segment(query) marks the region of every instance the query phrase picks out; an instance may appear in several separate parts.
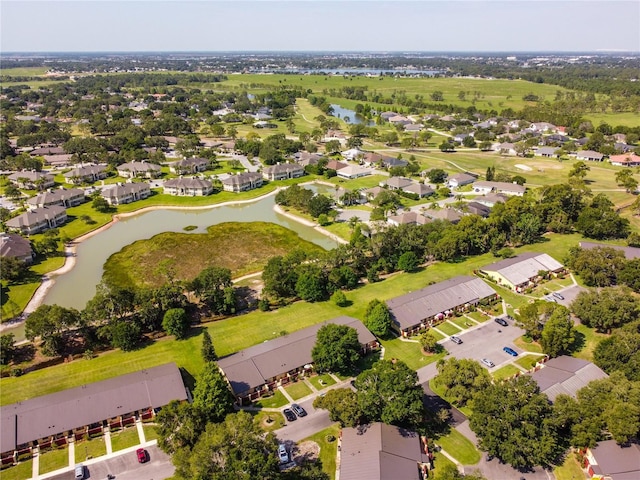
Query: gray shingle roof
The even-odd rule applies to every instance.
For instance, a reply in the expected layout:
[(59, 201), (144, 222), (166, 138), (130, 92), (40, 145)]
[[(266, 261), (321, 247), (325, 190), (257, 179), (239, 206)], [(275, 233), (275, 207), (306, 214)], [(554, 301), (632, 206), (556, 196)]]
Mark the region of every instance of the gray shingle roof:
[(617, 444), (615, 440), (600, 441), (595, 447), (591, 449), (591, 453), (605, 476), (614, 480), (637, 480), (640, 476), (640, 445), (635, 443), (624, 447)]
[(222, 183), (228, 185), (233, 185), (238, 186), (247, 183), (263, 179), (262, 178), (261, 174), (254, 172), (246, 172), (235, 175), (232, 175), (222, 180)]
[(594, 364), (585, 360), (567, 356), (560, 356), (546, 362), (543, 368), (531, 374), (532, 378), (538, 383), (541, 392), (546, 394), (552, 402), (559, 394), (565, 394), (575, 398), (578, 390), (585, 387), (590, 381), (607, 378), (607, 374)]
[(542, 270), (547, 271), (555, 271), (564, 267), (561, 264), (547, 254), (542, 254), (534, 252), (527, 252), (512, 258), (507, 259), (482, 267), (481, 270), (487, 272), (496, 272), (502, 276), (514, 285), (520, 285), (537, 276), (538, 272)]
[(8, 257), (23, 258), (32, 255), (33, 252), (30, 241), (21, 236), (16, 234), (0, 233), (0, 257)]
[(165, 181), (163, 185), (166, 188), (179, 188), (202, 189), (208, 189), (212, 187), (212, 183), (211, 181), (198, 178), (176, 178)]
[(584, 249), (603, 248), (611, 248), (623, 252), (627, 260), (635, 259), (640, 257), (640, 248), (634, 247), (628, 247), (611, 245), (598, 243), (588, 242), (579, 242), (579, 246)]
[(52, 205), (51, 206), (38, 208), (24, 213), (7, 221), (5, 226), (12, 228), (21, 228), (24, 226), (33, 226), (43, 221), (53, 219), (59, 215), (66, 212), (66, 210), (63, 206)]
[(44, 192), (34, 197), (28, 199), (27, 202), (30, 205), (49, 205), (59, 203), (81, 195), (84, 196), (84, 190), (78, 189), (58, 189), (51, 192)]

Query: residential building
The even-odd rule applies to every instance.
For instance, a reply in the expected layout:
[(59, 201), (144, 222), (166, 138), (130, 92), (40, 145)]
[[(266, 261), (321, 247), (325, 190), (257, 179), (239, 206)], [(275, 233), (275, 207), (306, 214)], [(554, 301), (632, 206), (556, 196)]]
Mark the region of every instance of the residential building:
[(341, 152), (342, 157), (347, 160), (357, 160), (359, 157), (364, 155), (363, 151), (356, 147), (345, 151)]
[(640, 166), (640, 156), (633, 154), (622, 154), (618, 155), (612, 155), (609, 159), (611, 164), (615, 166), (623, 166), (625, 167)]
[(498, 203), (505, 203), (508, 198), (507, 196), (502, 194), (496, 193), (488, 193), (488, 194), (477, 197), (473, 200), (476, 202), (491, 208)]
[(622, 246), (618, 246), (606, 244), (590, 242), (579, 242), (579, 246), (583, 249), (604, 248), (611, 248), (615, 250), (622, 251), (624, 254), (626, 259), (629, 260), (640, 258), (640, 248), (634, 247)]
[(424, 216), (433, 220), (441, 220), (450, 222), (454, 224), (458, 223), (462, 217), (462, 214), (452, 208), (443, 208), (439, 209), (426, 209), (422, 212)]
[(590, 150), (581, 150), (583, 151), (578, 151), (576, 157), (577, 160), (598, 161), (603, 161), (604, 157), (605, 156), (601, 153)]
[(306, 173), (302, 165), (295, 163), (284, 163), (282, 164), (273, 165), (265, 168), (262, 173), (264, 179), (273, 181), (274, 180), (282, 180), (301, 177)]
[(459, 276), (386, 301), (393, 319), (392, 328), (404, 337), (437, 324), (459, 311), (464, 311), (473, 306), (490, 303), (497, 299), (498, 295), (489, 285), (479, 278), (470, 276)]
[(370, 175), (372, 170), (355, 165), (350, 165), (337, 171), (337, 175), (340, 177), (350, 179), (358, 178), (364, 176)]
[(62, 155), (66, 154), (65, 150), (61, 147), (48, 145), (50, 146), (42, 146), (34, 149), (29, 152), (30, 157), (31, 156), (57, 155)]
[(225, 191), (238, 192), (245, 191), (261, 187), (263, 183), (263, 179), (261, 174), (256, 172), (246, 172), (231, 176), (222, 180), (223, 187)]
[(362, 190), (361, 194), (366, 201), (370, 201), (375, 199), (379, 194), (387, 190), (379, 186), (376, 186), (371, 188)]
[(565, 267), (546, 253), (529, 252), (482, 267), (479, 272), (501, 285), (520, 293), (522, 293), (526, 288), (534, 286), (540, 281), (543, 275), (552, 274), (556, 275), (565, 272)]
[(478, 194), (485, 195), (493, 192), (511, 196), (523, 196), (526, 190), (525, 186), (514, 183), (504, 182), (482, 181), (477, 181), (473, 183), (473, 191)]
[(550, 123), (546, 122), (535, 122), (537, 123), (532, 123), (528, 128), (529, 131), (536, 132), (547, 133), (556, 131), (556, 126)]
[(35, 255), (30, 242), (20, 235), (0, 232), (0, 257), (5, 258), (16, 258), (26, 263), (32, 263), (33, 259)]
[(381, 162), (381, 165), (386, 168), (402, 167), (406, 167), (409, 163), (405, 160), (392, 157), (384, 157)]
[(432, 457), (428, 452), (427, 441), (415, 432), (391, 425), (377, 422), (367, 425), (342, 429), (338, 451), (339, 459), (339, 480), (421, 480), (427, 477), (432, 461)]
[(592, 479), (613, 480), (637, 480), (640, 476), (640, 445), (633, 443), (626, 445), (620, 445), (614, 440), (599, 441), (594, 448), (587, 449), (585, 456), (585, 464), (587, 472)]
[(327, 162), (326, 169), (328, 169), (338, 171), (349, 166), (349, 164), (335, 160), (330, 160)]
[(553, 157), (557, 156), (557, 151), (560, 149), (556, 147), (548, 147), (544, 146), (546, 147), (540, 147), (536, 150), (534, 151), (534, 155), (536, 156), (547, 157)]
[(186, 174), (193, 174), (205, 171), (209, 166), (210, 162), (208, 159), (202, 158), (193, 157), (191, 158), (186, 158), (169, 164), (169, 168), (170, 172), (181, 175)]
[(163, 183), (163, 193), (178, 196), (205, 196), (211, 194), (213, 191), (213, 186), (211, 181), (197, 178), (183, 178), (181, 177), (168, 180)]
[(413, 181), (412, 184), (402, 189), (405, 192), (414, 194), (421, 198), (427, 197), (432, 195), (436, 192), (430, 185), (418, 183)]
[(26, 203), (28, 208), (31, 210), (38, 208), (57, 205), (67, 208), (77, 206), (85, 201), (85, 194), (84, 190), (75, 188), (69, 189), (60, 188), (55, 190), (48, 190), (28, 199)]
[(306, 152), (298, 152), (294, 155), (295, 161), (303, 167), (310, 165), (316, 165), (323, 158), (322, 155)]
[(106, 165), (102, 164), (97, 165), (86, 165), (74, 168), (64, 173), (65, 181), (71, 184), (92, 183), (107, 178)]
[(4, 463), (6, 458), (17, 457), (18, 452), (29, 452), (33, 447), (47, 448), (54, 444), (63, 445), (72, 439), (80, 439), (96, 433), (101, 433), (107, 425), (113, 428), (134, 424), (137, 416), (146, 419), (152, 418), (155, 410), (167, 405), (172, 400), (186, 401), (187, 393), (179, 369), (175, 363), (170, 363), (42, 396), (0, 407), (0, 419), (2, 426), (0, 437), (0, 449)]
[(510, 142), (502, 142), (504, 143), (496, 144), (493, 148), (494, 150), (498, 152), (502, 155), (506, 155), (515, 156), (517, 155), (517, 152), (515, 148), (515, 144)]
[(608, 378), (607, 374), (594, 364), (586, 360), (563, 355), (549, 360), (541, 364), (542, 366), (529, 375), (537, 382), (541, 392), (547, 395), (551, 402), (554, 402), (557, 396), (563, 394), (576, 398), (577, 392), (591, 381)]
[(408, 212), (404, 212), (404, 213), (387, 217), (387, 223), (397, 226), (404, 224), (415, 224), (422, 225), (434, 221), (417, 212), (412, 211)]
[(489, 216), (491, 212), (491, 208), (485, 205), (475, 201), (467, 202), (465, 206), (466, 211), (470, 214), (475, 214), (485, 218)]
[(383, 162), (388, 160), (393, 157), (384, 156), (380, 154), (373, 152), (366, 152), (362, 158), (362, 164), (366, 167), (379, 167), (383, 166)]
[(125, 178), (143, 177), (144, 178), (158, 178), (161, 174), (161, 167), (156, 164), (143, 161), (142, 162), (134, 161), (117, 166), (118, 175)]
[(461, 173), (452, 176), (448, 178), (447, 185), (450, 188), (458, 188), (462, 186), (470, 184), (476, 181), (478, 177), (465, 173)]
[(414, 182), (408, 178), (404, 177), (389, 177), (388, 180), (380, 182), (380, 187), (385, 185), (391, 190), (402, 190), (406, 187), (410, 186)]
[(39, 189), (41, 190), (55, 186), (53, 175), (45, 173), (33, 171), (20, 171), (7, 176), (9, 180), (14, 183), (20, 188), (29, 189)]
[(330, 323), (349, 326), (357, 330), (363, 353), (378, 347), (378, 343), (374, 335), (368, 331), (362, 322), (352, 317), (342, 316), (325, 322), (317, 324), (259, 344), (220, 359), (218, 365), (228, 381), (239, 404), (247, 404), (274, 390), (279, 386), (297, 380), (300, 375), (312, 370), (312, 359), (311, 352), (316, 340), (317, 331), (323, 326)]
[(151, 195), (151, 192), (149, 184), (142, 182), (137, 183), (121, 183), (102, 189), (101, 195), (111, 206), (126, 204), (147, 198)]
[(17, 231), (29, 235), (39, 233), (52, 228), (55, 228), (65, 223), (67, 219), (66, 208), (56, 205), (34, 209), (6, 221), (5, 224), (9, 230)]

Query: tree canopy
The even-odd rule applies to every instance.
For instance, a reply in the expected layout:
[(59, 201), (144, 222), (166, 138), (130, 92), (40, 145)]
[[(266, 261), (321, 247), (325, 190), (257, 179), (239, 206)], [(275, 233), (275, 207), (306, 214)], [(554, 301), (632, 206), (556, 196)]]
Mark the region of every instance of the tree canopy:
[(312, 357), (315, 368), (318, 372), (331, 372), (346, 373), (350, 371), (360, 357), (361, 346), (358, 337), (358, 333), (354, 328), (344, 325), (339, 325), (330, 323), (321, 327), (318, 331), (315, 345), (312, 350)]
[(571, 304), (571, 310), (580, 319), (583, 324), (602, 332), (608, 332), (625, 324), (640, 319), (640, 300), (627, 287), (610, 287), (597, 290), (581, 291)]
[(219, 422), (229, 413), (233, 410), (233, 396), (226, 381), (215, 362), (206, 362), (197, 378), (195, 387), (193, 393), (193, 407), (209, 422)]
[(446, 360), (440, 360), (437, 364), (438, 374), (434, 379), (435, 384), (444, 387), (446, 397), (451, 399), (453, 404), (457, 406), (465, 406), (472, 398), (474, 394), (483, 389), (491, 382), (491, 377), (487, 370), (474, 360), (450, 358)]

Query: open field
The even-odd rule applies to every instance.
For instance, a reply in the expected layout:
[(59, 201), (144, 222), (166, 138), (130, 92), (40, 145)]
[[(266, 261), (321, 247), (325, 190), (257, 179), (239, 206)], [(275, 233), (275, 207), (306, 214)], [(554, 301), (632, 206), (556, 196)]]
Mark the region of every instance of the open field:
[(518, 368), (514, 366), (509, 364), (504, 366), (492, 373), (492, 377), (496, 380), (500, 380), (512, 377), (516, 374), (522, 372)]
[[(339, 424), (336, 423), (330, 427), (319, 432), (303, 440), (310, 440), (316, 442), (320, 447), (319, 459), (322, 464), (322, 470), (329, 475), (332, 480), (335, 478), (336, 470), (338, 439), (340, 431)], [(333, 441), (329, 441), (332, 437)]]
[(603, 339), (608, 337), (608, 335), (596, 332), (595, 329), (579, 324), (575, 326), (576, 332), (576, 342), (582, 345), (582, 347), (579, 351), (573, 352), (573, 356), (587, 360), (592, 361), (592, 357), (593, 351), (597, 344)]
[(155, 236), (150, 239), (136, 241), (111, 256), (105, 264), (104, 279), (111, 284), (132, 287), (158, 287), (166, 282), (166, 277), (157, 267), (169, 269), (176, 280), (192, 280), (204, 269), (210, 266), (215, 266), (231, 269), (232, 278), (259, 271), (265, 266), (268, 259), (278, 255), (282, 256), (296, 249), (301, 249), (312, 255), (324, 251), (321, 247), (303, 240), (294, 232), (278, 225), (264, 222), (242, 223), (229, 222), (212, 226), (207, 229), (207, 234), (194, 234), (167, 232)]
[(136, 426), (130, 426), (126, 428), (112, 433), (111, 434), (111, 440), (113, 451), (122, 450), (139, 444), (140, 440), (138, 432)]

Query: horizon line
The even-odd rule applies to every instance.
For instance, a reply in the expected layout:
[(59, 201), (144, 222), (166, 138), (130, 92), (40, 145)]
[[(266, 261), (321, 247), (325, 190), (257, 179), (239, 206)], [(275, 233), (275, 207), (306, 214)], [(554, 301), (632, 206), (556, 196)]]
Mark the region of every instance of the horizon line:
[(473, 50), (104, 50), (82, 51), (37, 51), (33, 50), (0, 52), (0, 56), (6, 55), (31, 54), (84, 54), (148, 54), (152, 53), (177, 54), (226, 54), (259, 53), (263, 54), (288, 53), (308, 54), (329, 53), (349, 54), (358, 53), (377, 54), (381, 55), (390, 54), (450, 54), (454, 53), (477, 54), (488, 54), (492, 53), (509, 54), (583, 54), (640, 54), (640, 50), (608, 49), (596, 49), (594, 50)]

